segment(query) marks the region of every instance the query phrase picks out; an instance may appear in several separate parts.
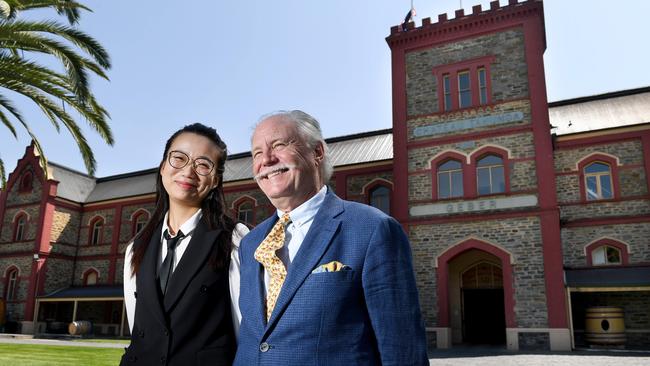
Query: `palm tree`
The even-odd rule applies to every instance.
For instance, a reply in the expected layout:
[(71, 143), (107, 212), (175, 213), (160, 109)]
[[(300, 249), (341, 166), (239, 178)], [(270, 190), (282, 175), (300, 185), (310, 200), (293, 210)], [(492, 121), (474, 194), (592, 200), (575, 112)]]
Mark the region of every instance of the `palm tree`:
[[(59, 132), (62, 124), (69, 132), (78, 146), (89, 174), (94, 175), (96, 164), (94, 155), (75, 119), (69, 113), (68, 105), (93, 128), (109, 146), (113, 144), (113, 138), (108, 122), (109, 114), (97, 101), (89, 86), (89, 72), (107, 80), (106, 70), (110, 69), (110, 58), (106, 50), (92, 37), (74, 28), (80, 18), (81, 11), (92, 11), (74, 0), (0, 0), (0, 120), (17, 139), (15, 123), (22, 127), (31, 138), (40, 157), (43, 168), (47, 167), (47, 160), (38, 139), (28, 123), (7, 95), (6, 91), (10, 91), (27, 98), (35, 104)], [(55, 10), (58, 14), (66, 18), (68, 22), (22, 20), (18, 19), (20, 12), (42, 8)], [(62, 67), (62, 73), (28, 58), (39, 54), (53, 57)], [(6, 183), (4, 165), (0, 158), (0, 174), (3, 188)]]

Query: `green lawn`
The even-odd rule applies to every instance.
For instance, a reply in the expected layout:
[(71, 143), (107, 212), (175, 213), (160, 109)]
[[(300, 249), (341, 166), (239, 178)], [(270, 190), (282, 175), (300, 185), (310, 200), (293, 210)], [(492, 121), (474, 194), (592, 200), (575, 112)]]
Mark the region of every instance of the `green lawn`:
[(129, 339), (112, 339), (90, 338), (81, 338), (79, 339), (72, 339), (69, 341), (78, 342), (99, 343), (108, 343), (125, 344), (125, 347), (129, 345), (130, 341)]
[(124, 352), (124, 349), (84, 347), (17, 344), (0, 344), (0, 365), (23, 366), (46, 366), (80, 365), (89, 366), (113, 366), (118, 365), (121, 357)]

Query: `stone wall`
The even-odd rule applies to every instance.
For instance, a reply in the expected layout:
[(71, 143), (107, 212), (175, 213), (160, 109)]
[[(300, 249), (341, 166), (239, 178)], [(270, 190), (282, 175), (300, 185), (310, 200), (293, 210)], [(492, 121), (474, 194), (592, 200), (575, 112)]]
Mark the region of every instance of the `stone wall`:
[(46, 266), (44, 292), (47, 294), (57, 290), (69, 287), (71, 285), (72, 277), (72, 272), (74, 265), (73, 260), (56, 258), (46, 258)]
[(252, 197), (256, 203), (254, 210), (254, 220), (253, 224), (259, 224), (274, 213), (275, 209), (260, 189), (254, 188), (256, 189), (251, 189), (242, 191), (230, 192), (225, 192), (226, 205), (230, 210), (231, 216), (237, 220), (237, 208), (232, 205), (244, 196)]
[(506, 31), (454, 42), (425, 49), (419, 49), (406, 54), (406, 74), (407, 112), (409, 116), (429, 114), (439, 112), (437, 90), (439, 86), (435, 76), (432, 71), (435, 67), (487, 56), (495, 56), (495, 60), (491, 65), (492, 100), (498, 102), (513, 99), (520, 99), (528, 97), (528, 75), (525, 54), (523, 29), (512, 29)]
[[(101, 216), (104, 220), (103, 232), (101, 236), (101, 240), (98, 246), (109, 245), (112, 243), (114, 226), (115, 213), (115, 209), (104, 209), (100, 210), (85, 211), (81, 217), (81, 221), (79, 237), (79, 243), (81, 247), (89, 245), (90, 221), (96, 217)], [(87, 255), (91, 253), (84, 253)], [(97, 254), (96, 252), (91, 254)]]
[(24, 230), (23, 239), (22, 241), (34, 241), (36, 237), (37, 232), (40, 221), (40, 202), (33, 205), (17, 207), (11, 207), (6, 209), (2, 225), (2, 230), (0, 238), (0, 243), (8, 243), (13, 242), (15, 226), (14, 218), (21, 214), (27, 214), (27, 219)]
[(131, 220), (136, 212), (142, 212), (143, 209), (146, 210), (146, 217), (150, 218), (154, 211), (155, 207), (155, 202), (152, 201), (151, 203), (135, 205), (124, 206), (122, 210), (122, 214), (120, 220), (120, 230), (119, 243), (126, 243), (131, 241), (136, 233), (134, 231), (134, 221)]
[[(40, 204), (41, 200), (42, 200), (43, 186), (40, 180), (36, 178), (36, 175), (31, 165), (27, 165), (22, 170), (18, 178), (13, 186), (9, 187), (6, 204), (7, 206), (28, 204), (29, 203), (36, 203)], [(25, 192), (20, 192), (20, 183), (22, 175), (28, 171), (32, 172), (32, 187), (31, 191)], [(40, 170), (40, 167), (36, 168)]]
[(650, 214), (650, 201), (646, 199), (637, 199), (639, 200), (617, 201), (608, 201), (602, 202), (596, 201), (592, 201), (586, 204), (564, 205), (560, 207), (561, 219), (566, 220), (587, 219), (613, 217), (629, 216), (646, 215)]
[[(108, 259), (104, 260), (86, 260), (82, 258), (78, 258), (76, 263), (74, 275), (73, 280), (73, 286), (83, 286), (84, 273), (91, 269), (95, 269), (99, 272), (98, 274), (97, 285), (111, 285), (111, 283), (108, 283), (108, 278), (110, 262)], [(122, 266), (117, 267), (117, 271), (121, 271), (123, 268), (123, 263)]]
[(451, 246), (473, 237), (498, 245), (513, 254), (514, 262), (512, 267), (514, 279), (515, 315), (518, 327), (547, 328), (547, 313), (540, 223), (537, 217), (528, 217), (499, 220), (490, 220), (430, 225), (411, 225), (409, 235), (413, 251), (414, 264), (423, 312), (427, 327), (437, 326), (437, 316), (438, 308), (437, 299), (436, 258)]
[(645, 264), (650, 263), (650, 223), (636, 223), (634, 224), (608, 225), (581, 227), (563, 228), (561, 232), (563, 248), (564, 262), (564, 266), (569, 267), (583, 267), (587, 266), (587, 259), (585, 256), (584, 247), (592, 242), (605, 237), (620, 241), (629, 245), (629, 264)]
[[(368, 203), (368, 193), (367, 189), (364, 193), (364, 186), (366, 186), (374, 180), (379, 179), (392, 183), (393, 177), (392, 171), (383, 172), (355, 175), (349, 175), (347, 178), (347, 183), (346, 194), (348, 200), (354, 201), (366, 204)], [(382, 184), (392, 190), (392, 185), (382, 182)]]
[(54, 243), (60, 243), (72, 245), (76, 245), (78, 241), (81, 216), (80, 212), (60, 207), (56, 207), (54, 212), (52, 224), (52, 229), (50, 233), (50, 241)]

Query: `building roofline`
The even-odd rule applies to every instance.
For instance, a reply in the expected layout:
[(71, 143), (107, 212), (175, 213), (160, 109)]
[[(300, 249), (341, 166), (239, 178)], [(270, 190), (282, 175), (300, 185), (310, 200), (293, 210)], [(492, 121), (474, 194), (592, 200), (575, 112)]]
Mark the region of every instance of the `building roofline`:
[(96, 179), (96, 178), (88, 174), (74, 169), (58, 163), (50, 161), (48, 161), (47, 164), (67, 171), (72, 173), (77, 174), (89, 179)]
[(115, 180), (127, 178), (140, 176), (152, 174), (156, 173), (158, 170), (158, 168), (148, 168), (150, 169), (141, 170), (133, 172), (124, 173), (110, 176), (99, 178), (96, 179), (96, 183), (100, 183)]
[(551, 102), (548, 103), (549, 108), (557, 107), (588, 102), (614, 98), (627, 96), (644, 93), (650, 92), (650, 86), (636, 88), (618, 91), (610, 92), (588, 96), (579, 97)]
[[(328, 138), (324, 139), (327, 144), (339, 142), (352, 140), (362, 138), (375, 136), (392, 133), (392, 128), (388, 128), (379, 130), (364, 132)], [(227, 160), (234, 160), (236, 159), (250, 157), (251, 153), (248, 151), (229, 155)]]

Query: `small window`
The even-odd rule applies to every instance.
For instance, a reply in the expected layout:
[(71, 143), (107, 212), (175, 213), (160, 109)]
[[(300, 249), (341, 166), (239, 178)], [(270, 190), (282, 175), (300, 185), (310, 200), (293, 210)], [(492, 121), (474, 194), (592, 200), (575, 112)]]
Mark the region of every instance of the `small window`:
[(135, 219), (133, 233), (134, 236), (138, 233), (143, 229), (147, 222), (147, 215), (143, 213), (137, 215)]
[(596, 200), (609, 199), (613, 198), (613, 190), (611, 169), (609, 165), (601, 162), (594, 162), (584, 168), (585, 183), (587, 200)]
[(98, 276), (97, 272), (91, 270), (91, 271), (88, 272), (85, 279), (85, 285), (88, 286), (96, 285), (98, 281)]
[(20, 241), (24, 240), (25, 232), (26, 221), (26, 217), (22, 214), (17, 220), (17, 222), (15, 228), (14, 241)]
[(461, 163), (455, 160), (448, 160), (448, 161), (440, 165), (438, 169), (438, 198), (443, 199), (463, 196), (463, 176)]
[(501, 158), (495, 155), (488, 155), (477, 161), (477, 178), (478, 194), (481, 195), (501, 193), (505, 192), (505, 181), (503, 161)]
[(621, 253), (619, 249), (611, 246), (606, 245), (602, 245), (591, 252), (592, 260), (592, 265), (616, 265), (622, 263), (621, 257)]
[(480, 105), (488, 104), (487, 103), (487, 87), (486, 72), (485, 68), (479, 68), (478, 71), (479, 94), (479, 101)]
[(7, 278), (6, 293), (6, 299), (9, 300), (15, 300), (16, 298), (16, 291), (17, 283), (18, 271), (17, 269), (13, 269), (8, 272)]
[(96, 245), (100, 244), (103, 225), (103, 220), (99, 219), (94, 222), (91, 226), (90, 237), (90, 241), (89, 241), (91, 245)]
[(370, 205), (380, 210), (389, 215), (390, 213), (390, 189), (385, 186), (380, 185), (374, 188), (370, 191), (370, 197), (369, 201)]
[(247, 200), (247, 201), (242, 202), (238, 207), (238, 211), (237, 216), (239, 221), (249, 224), (253, 224), (254, 220), (253, 213), (254, 213), (254, 209), (253, 202)]
[(452, 100), (451, 87), (449, 74), (445, 74), (444, 76), (443, 74), (443, 84), (444, 106), (444, 111), (450, 111), (452, 108)]
[(31, 173), (27, 171), (22, 177), (20, 181), (19, 190), (21, 192), (31, 192), (32, 190), (32, 183), (33, 177)]
[(470, 85), (470, 74), (467, 70), (463, 72), (458, 73), (458, 86), (459, 104), (459, 108), (466, 108), (471, 106), (472, 104)]

